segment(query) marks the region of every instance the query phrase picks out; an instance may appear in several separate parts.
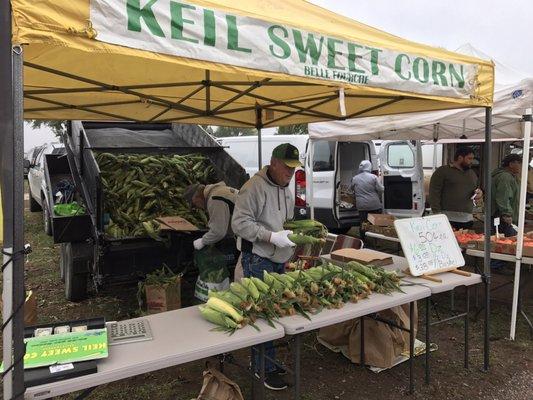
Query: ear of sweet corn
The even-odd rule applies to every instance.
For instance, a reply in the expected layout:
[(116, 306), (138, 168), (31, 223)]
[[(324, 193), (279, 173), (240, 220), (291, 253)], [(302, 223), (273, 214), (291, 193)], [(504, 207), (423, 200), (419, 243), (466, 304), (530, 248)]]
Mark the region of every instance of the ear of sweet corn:
[(260, 279), (256, 277), (252, 277), (250, 278), (256, 287), (261, 293), (266, 294), (268, 293), (269, 287), (267, 284)]
[(254, 301), (258, 300), (260, 296), (260, 294), (258, 290), (253, 281), (249, 278), (244, 278), (242, 279), (241, 280), (241, 284), (248, 292)]
[(221, 327), (226, 328), (233, 329), (237, 329), (241, 327), (240, 325), (223, 313), (209, 307), (199, 306), (199, 309), (203, 317), (208, 321)]
[(234, 307), (238, 307), (242, 304), (242, 299), (231, 292), (229, 291), (214, 291), (210, 290), (208, 294), (209, 298), (213, 297), (218, 298), (224, 301), (225, 301)]
[(237, 296), (242, 300), (245, 301), (247, 300), (249, 295), (248, 291), (244, 286), (237, 282), (233, 282), (230, 286), (230, 291)]
[(243, 317), (233, 306), (226, 302), (220, 299), (212, 297), (207, 300), (206, 307), (213, 309), (222, 313), (230, 317), (235, 321), (239, 323), (243, 321)]

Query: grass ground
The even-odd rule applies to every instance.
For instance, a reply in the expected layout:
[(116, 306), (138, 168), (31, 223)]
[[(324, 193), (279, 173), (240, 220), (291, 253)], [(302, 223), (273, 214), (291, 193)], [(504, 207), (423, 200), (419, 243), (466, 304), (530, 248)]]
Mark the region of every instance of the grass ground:
[[(507, 340), (510, 316), (510, 306), (499, 302), (493, 302), (491, 329), (491, 370), (483, 373), (481, 369), (483, 357), (482, 337), (483, 319), (471, 321), (470, 370), (463, 369), (463, 337), (462, 322), (458, 321), (441, 325), (433, 329), (432, 341), (440, 347), (432, 354), (432, 384), (426, 387), (423, 382), (423, 358), (418, 358), (415, 363), (416, 393), (410, 397), (414, 399), (460, 399), (533, 400), (533, 343), (523, 320), (519, 319), (516, 342)], [(136, 285), (109, 288), (80, 303), (71, 303), (65, 300), (64, 287), (59, 277), (59, 248), (43, 233), (41, 214), (26, 212), (26, 242), (31, 243), (34, 250), (28, 257), (25, 267), (27, 287), (36, 291), (38, 302), (38, 322), (42, 323), (94, 316), (105, 316), (109, 321), (137, 316)], [(353, 400), (374, 399), (401, 399), (405, 398), (409, 367), (405, 364), (379, 374), (364, 370), (350, 362), (341, 355), (333, 353), (317, 343), (315, 333), (305, 335), (302, 357), (303, 400), (332, 399)], [(127, 379), (100, 387), (91, 395), (91, 399), (166, 400), (187, 400), (196, 398), (202, 385), (202, 374), (205, 364), (204, 360)], [(246, 399), (250, 398), (249, 381), (241, 369), (230, 365), (226, 370), (228, 376), (240, 385)], [(451, 315), (440, 306), (448, 307), (450, 303), (449, 294), (436, 297), (442, 317)], [(240, 351), (235, 354), (237, 362), (248, 365), (248, 351)], [(290, 399), (290, 393), (286, 391), (267, 395), (269, 399)], [(533, 311), (530, 287), (527, 291), (525, 309), (532, 315)], [(459, 310), (464, 304), (464, 297), (461, 291), (456, 294), (456, 306)], [(281, 349), (279, 355), (282, 360), (290, 360), (290, 355), (286, 349)], [(511, 295), (509, 290), (498, 294), (498, 299), (510, 299)], [(419, 315), (423, 317), (423, 306), (419, 303)], [(75, 395), (61, 396), (61, 399), (73, 399)], [(497, 281), (508, 277), (494, 277)], [(419, 326), (424, 326), (421, 318)], [(176, 335), (181, 334), (177, 328)]]

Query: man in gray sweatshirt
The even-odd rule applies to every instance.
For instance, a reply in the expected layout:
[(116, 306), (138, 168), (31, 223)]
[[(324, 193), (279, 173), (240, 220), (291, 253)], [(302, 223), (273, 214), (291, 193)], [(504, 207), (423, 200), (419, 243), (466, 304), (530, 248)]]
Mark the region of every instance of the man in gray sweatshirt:
[(185, 189), (184, 196), (185, 201), (194, 207), (207, 211), (209, 219), (208, 226), (208, 231), (200, 238), (195, 240), (193, 243), (195, 249), (200, 250), (206, 246), (216, 244), (227, 236), (232, 236), (231, 221), (238, 190), (227, 186), (224, 182), (220, 182), (210, 185), (205, 185), (199, 184), (191, 185)]
[[(251, 178), (241, 189), (237, 198), (236, 205), (232, 221), (233, 230), (240, 240), (240, 246), (244, 276), (248, 277), (253, 276), (263, 279), (263, 271), (285, 273), (285, 264), (293, 254), (294, 243), (289, 240), (287, 236), (293, 232), (283, 229), (284, 222), (293, 218), (294, 210), (294, 199), (288, 186), (294, 174), (295, 168), (301, 166), (298, 149), (290, 144), (281, 144), (274, 149), (270, 163)], [(265, 364), (266, 378), (265, 387), (274, 390), (286, 389), (287, 385), (280, 376), (285, 371), (266, 359)], [(275, 359), (275, 353), (272, 341), (266, 344), (265, 354), (271, 359)], [(259, 367), (259, 360), (256, 356), (256, 373)]]

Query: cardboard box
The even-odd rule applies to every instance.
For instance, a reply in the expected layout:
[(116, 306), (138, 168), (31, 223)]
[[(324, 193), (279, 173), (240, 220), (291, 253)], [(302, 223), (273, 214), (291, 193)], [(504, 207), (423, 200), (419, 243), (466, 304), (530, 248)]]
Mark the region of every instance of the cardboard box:
[(385, 214), (368, 214), (368, 221), (372, 224), (378, 226), (394, 226), (394, 222), (396, 218), (394, 216)]
[(162, 285), (146, 285), (145, 290), (147, 310), (148, 314), (154, 314), (173, 310), (181, 308), (181, 276), (176, 276), (175, 282)]
[(161, 217), (156, 219), (160, 223), (161, 231), (183, 231), (185, 232), (198, 231), (197, 227), (185, 219), (181, 217), (177, 216), (171, 216), (167, 217)]
[(330, 257), (334, 260), (345, 262), (356, 261), (362, 264), (366, 265), (370, 265), (381, 266), (393, 264), (393, 260), (391, 255), (384, 253), (377, 252), (364, 249), (343, 248), (335, 251), (330, 254)]

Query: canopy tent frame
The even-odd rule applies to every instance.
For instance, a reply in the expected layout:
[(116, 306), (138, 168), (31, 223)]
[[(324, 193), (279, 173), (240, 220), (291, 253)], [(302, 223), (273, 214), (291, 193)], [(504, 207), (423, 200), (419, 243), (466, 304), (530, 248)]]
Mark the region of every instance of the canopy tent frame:
[[(14, 0), (0, 3), (0, 55), (0, 82), (10, 96), (0, 98), (0, 127), (4, 128), (2, 155), (2, 184), (4, 188), (13, 188), (12, 195), (3, 190), (5, 248), (16, 255), (7, 265), (4, 284), (12, 278), (11, 290), (4, 291), (5, 305), (12, 299), (11, 307), (5, 306), (4, 356), (5, 367), (9, 368), (14, 350), (15, 360), (13, 369), (9, 371), (4, 382), (4, 399), (22, 398), (24, 390), (24, 375), (20, 355), (24, 355), (22, 308), (24, 302), (23, 233), (23, 208), (15, 206), (23, 203), (23, 146), (23, 111), (29, 112), (28, 117), (35, 119), (71, 119), (58, 112), (73, 110), (82, 111), (76, 115), (89, 115), (80, 118), (104, 118), (133, 121), (203, 123), (217, 121), (222, 125), (254, 127), (258, 130), (259, 163), (261, 167), (261, 128), (297, 123), (293, 116), (305, 117), (305, 121), (328, 120), (344, 120), (348, 118), (391, 113), (388, 106), (407, 101), (399, 112), (410, 112), (424, 110), (485, 107), (489, 115), (492, 102), (493, 67), (490, 63), (403, 41), (398, 45), (400, 49), (436, 58), (448, 59), (477, 65), (480, 71), (479, 92), (471, 93), (469, 98), (447, 97), (407, 92), (375, 86), (370, 88), (338, 82), (326, 81), (264, 70), (256, 73), (265, 79), (255, 79), (254, 68), (238, 66), (230, 73), (254, 77), (251, 81), (212, 79), (213, 72), (228, 74), (228, 68), (202, 60), (189, 67), (203, 73), (205, 79), (140, 85), (116, 85), (83, 76), (27, 61), (23, 63), (22, 54), (11, 40), (12, 4), (22, 24), (17, 24), (17, 38), (27, 45), (48, 43), (43, 23), (38, 33), (30, 32), (31, 24), (23, 25), (42, 14), (40, 7), (54, 14), (61, 6), (51, 9), (45, 1), (36, 8), (25, 0)], [(67, 53), (70, 44), (75, 44), (71, 53), (109, 57), (113, 55), (130, 57), (129, 61), (149, 61), (144, 50), (125, 50), (120, 46), (91, 41), (77, 29), (80, 22), (77, 12), (84, 9), (66, 1), (62, 4), (69, 11), (63, 14), (76, 27), (52, 32), (62, 45), (61, 50)], [(52, 94), (105, 93), (109, 92), (133, 97), (124, 99), (119, 96), (104, 99), (100, 102), (75, 102), (45, 97)], [(255, 93), (257, 89), (269, 86), (279, 88), (317, 87), (319, 90), (284, 99)], [(23, 72), (39, 71), (37, 83), (45, 82), (45, 76), (59, 77), (56, 89), (39, 89), (28, 82), (28, 90), (23, 94)], [(171, 101), (162, 97), (144, 93), (139, 90), (158, 88), (188, 88), (192, 88), (177, 101)], [(361, 25), (360, 30), (377, 38), (389, 46), (396, 38)], [(161, 107), (148, 118), (136, 119), (137, 104)], [(384, 100), (376, 103), (357, 102), (359, 109), (351, 102), (354, 109), (345, 114), (345, 99)], [(120, 112), (100, 110), (95, 108), (109, 106), (132, 105), (127, 116)], [(220, 104), (214, 104), (213, 88), (234, 94), (229, 98), (222, 99)], [(200, 94), (206, 95), (201, 109), (184, 103)], [(71, 88), (63, 87), (65, 79), (79, 82), (90, 87)], [(328, 11), (320, 9), (320, 13), (309, 14), (311, 22), (319, 16), (329, 22)], [(337, 101), (341, 114), (335, 114), (335, 108), (329, 107), (327, 113), (319, 107)], [(249, 111), (249, 119), (233, 118), (231, 113)], [(343, 18), (341, 26), (351, 33), (358, 32)], [(243, 99), (252, 100), (239, 108), (227, 108)], [(23, 109), (23, 98), (30, 103), (42, 103)], [(175, 110), (185, 113), (174, 117), (165, 114)], [(164, 60), (159, 64), (168, 66), (169, 56), (162, 56)], [(344, 92), (346, 87), (352, 89), (357, 86), (356, 93)], [(488, 370), (488, 353), (484, 367)], [(96, 48), (105, 52), (91, 53)], [(274, 111), (282, 115), (273, 118)], [(9, 320), (9, 313), (13, 313), (13, 321)], [(212, 69), (199, 67), (208, 64)], [(176, 61), (176, 65), (185, 66)]]
[[(386, 95), (367, 95), (345, 94), (346, 98), (369, 99), (382, 99), (384, 102), (345, 116), (340, 116), (319, 111), (314, 109), (324, 104), (339, 99), (338, 93), (334, 95), (325, 95), (287, 101), (280, 101), (273, 98), (252, 93), (256, 89), (265, 86), (322, 86), (307, 82), (279, 81), (271, 82), (271, 78), (251, 82), (247, 81), (210, 81), (210, 70), (205, 71), (205, 79), (201, 81), (167, 83), (144, 85), (118, 86), (85, 78), (61, 71), (24, 61), (24, 66), (94, 86), (89, 88), (49, 89), (40, 89), (28, 90), (23, 93), (25, 98), (53, 105), (56, 107), (45, 107), (27, 108), (25, 112), (57, 111), (67, 108), (80, 110), (96, 114), (100, 117), (110, 117), (116, 119), (131, 120), (131, 117), (95, 110), (95, 107), (114, 105), (125, 105), (145, 102), (162, 108), (151, 118), (147, 120), (133, 120), (137, 122), (177, 122), (193, 118), (212, 117), (226, 123), (241, 125), (257, 128), (258, 124), (252, 124), (246, 121), (223, 117), (223, 115), (257, 109), (253, 106), (222, 110), (242, 97), (248, 97), (268, 103), (260, 105), (262, 109), (276, 111), (284, 115), (266, 123), (261, 123), (262, 127), (275, 127), (281, 121), (292, 116), (301, 115), (332, 120), (344, 120), (363, 116), (368, 113), (407, 99), (417, 99), (417, 96), (400, 95), (396, 96)], [(61, 94), (70, 93), (105, 92), (109, 91), (120, 92), (138, 99), (116, 102), (94, 103), (77, 105), (64, 103), (41, 97), (39, 95)], [(159, 97), (150, 96), (135, 90), (141, 89), (174, 88), (196, 86), (193, 90), (176, 102), (172, 102)], [(233, 97), (212, 109), (211, 100), (209, 93), (211, 87), (236, 93)], [(202, 91), (206, 91), (206, 106), (204, 110), (182, 105), (186, 101)], [(180, 118), (160, 119), (164, 114), (173, 109), (183, 111), (192, 114)], [(298, 103), (307, 103), (316, 101), (317, 102), (305, 107), (298, 106)], [(246, 86), (242, 91), (228, 86)], [(288, 111), (277, 107), (285, 107), (294, 110)]]

